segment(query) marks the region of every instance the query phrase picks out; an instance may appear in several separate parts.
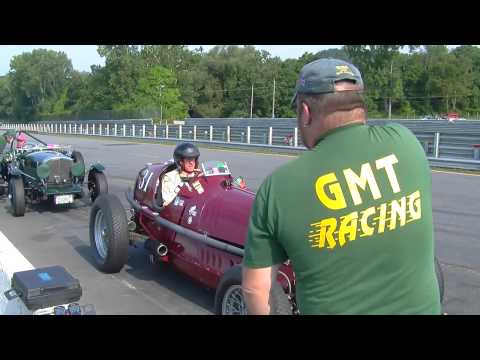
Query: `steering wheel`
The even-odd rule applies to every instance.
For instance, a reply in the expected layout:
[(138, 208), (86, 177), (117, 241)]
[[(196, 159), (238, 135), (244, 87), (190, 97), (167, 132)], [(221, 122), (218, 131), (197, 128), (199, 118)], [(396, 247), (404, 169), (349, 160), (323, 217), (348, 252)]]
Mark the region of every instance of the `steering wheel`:
[(203, 172), (194, 170), (194, 176), (188, 177), (186, 177), (180, 176), (181, 180), (190, 184), (191, 184), (200, 177), (204, 176), (203, 175)]

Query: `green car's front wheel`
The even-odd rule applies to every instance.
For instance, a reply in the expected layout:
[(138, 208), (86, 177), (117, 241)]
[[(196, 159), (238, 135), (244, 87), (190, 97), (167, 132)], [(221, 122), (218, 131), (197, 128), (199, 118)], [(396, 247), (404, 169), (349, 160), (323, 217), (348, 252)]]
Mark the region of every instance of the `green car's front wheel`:
[(25, 203), (25, 197), (23, 179), (20, 177), (11, 177), (9, 183), (9, 194), (14, 217), (24, 216), (26, 204)]
[(108, 185), (105, 174), (102, 172), (93, 171), (89, 176), (89, 183), (90, 195), (92, 203), (95, 202), (96, 199), (99, 195), (108, 193)]
[(5, 182), (1, 177), (0, 179), (0, 196), (3, 196), (5, 193)]

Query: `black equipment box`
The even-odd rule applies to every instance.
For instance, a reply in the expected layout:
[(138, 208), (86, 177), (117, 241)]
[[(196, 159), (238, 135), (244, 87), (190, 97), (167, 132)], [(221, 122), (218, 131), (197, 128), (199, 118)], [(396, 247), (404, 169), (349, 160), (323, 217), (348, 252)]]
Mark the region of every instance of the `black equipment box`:
[(29, 310), (36, 310), (46, 308), (78, 301), (82, 295), (82, 289), (78, 280), (74, 278), (62, 266), (52, 266), (14, 273), (12, 279), (12, 288), (22, 300)]

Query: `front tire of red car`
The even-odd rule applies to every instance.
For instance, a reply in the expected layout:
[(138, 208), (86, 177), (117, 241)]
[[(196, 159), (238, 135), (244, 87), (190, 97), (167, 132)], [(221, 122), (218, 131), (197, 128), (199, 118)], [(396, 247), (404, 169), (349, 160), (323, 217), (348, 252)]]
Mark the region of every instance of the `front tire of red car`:
[[(223, 276), (220, 282), (215, 295), (215, 315), (246, 315), (247, 313), (242, 291), (241, 289), (242, 277), (242, 271), (241, 266), (237, 265), (228, 270)], [(287, 295), (283, 290), (279, 283), (275, 282), (273, 285), (270, 296), (271, 308), (272, 315), (292, 315), (292, 305)]]
[(105, 273), (116, 273), (120, 271), (128, 260), (128, 249), (129, 245), (128, 236), (127, 219), (125, 210), (119, 199), (113, 195), (109, 194), (103, 194), (96, 199), (91, 209), (89, 229), (90, 237), (90, 243), (93, 250), (93, 255), (98, 268)]

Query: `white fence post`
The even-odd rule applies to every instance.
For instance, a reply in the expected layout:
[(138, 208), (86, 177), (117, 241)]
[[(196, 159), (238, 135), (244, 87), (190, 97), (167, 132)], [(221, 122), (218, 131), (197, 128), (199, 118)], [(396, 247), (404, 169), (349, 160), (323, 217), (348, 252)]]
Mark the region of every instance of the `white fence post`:
[(229, 124), (227, 127), (227, 142), (230, 143), (230, 135), (231, 131), (230, 126)]
[(166, 124), (166, 137), (168, 140), (169, 136), (169, 126), (170, 125)]
[(64, 132), (66, 135), (67, 131), (67, 124), (64, 124)]
[(250, 144), (250, 140), (251, 130), (250, 126), (247, 126), (247, 144)]
[(210, 125), (210, 129), (209, 129), (210, 131), (210, 135), (209, 133), (210, 137), (210, 142), (214, 141), (213, 140), (213, 127), (214, 126)]
[(193, 132), (193, 140), (197, 141), (196, 140), (197, 136), (197, 127), (198, 126), (194, 125)]
[(273, 128), (271, 127), (269, 127), (269, 136), (268, 143), (271, 147), (272, 144), (273, 134)]
[(99, 135), (102, 136), (102, 125), (100, 122), (99, 127)]
[(123, 124), (123, 137), (126, 137), (126, 124)]
[(56, 123), (55, 125), (55, 132), (57, 135), (58, 131), (58, 127)]
[(299, 128), (295, 127), (294, 132), (294, 146), (297, 147), (298, 147), (298, 129)]
[(439, 148), (440, 134), (441, 133), (437, 132), (435, 134), (435, 150), (434, 148), (435, 157), (438, 158), (439, 156)]
[(154, 125), (153, 137), (156, 138), (157, 137), (156, 133), (157, 135), (157, 125)]
[(106, 130), (107, 136), (111, 135), (110, 134), (110, 129), (109, 131), (110, 127), (109, 129), (109, 123), (107, 123)]
[(70, 122), (69, 127), (69, 132), (71, 135), (72, 131), (72, 127)]
[(135, 126), (136, 125), (132, 124), (132, 132), (131, 136), (134, 137), (135, 135)]
[(117, 124), (114, 124), (114, 136), (117, 136)]
[(142, 137), (145, 138), (145, 124), (143, 124), (142, 129)]
[(182, 125), (179, 125), (179, 139), (182, 139)]

